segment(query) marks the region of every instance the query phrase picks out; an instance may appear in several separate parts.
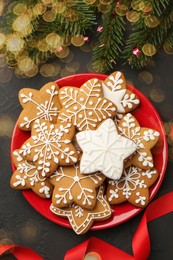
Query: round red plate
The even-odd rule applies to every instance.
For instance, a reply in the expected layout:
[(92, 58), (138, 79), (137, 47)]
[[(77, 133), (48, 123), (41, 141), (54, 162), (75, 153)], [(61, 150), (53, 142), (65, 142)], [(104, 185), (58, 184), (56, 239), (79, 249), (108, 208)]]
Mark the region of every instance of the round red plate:
[[(150, 201), (158, 190), (163, 180), (166, 169), (168, 152), (167, 151), (167, 144), (165, 132), (160, 118), (157, 112), (153, 106), (147, 98), (138, 90), (129, 84), (128, 83), (128, 88), (136, 94), (137, 94), (140, 99), (141, 103), (139, 108), (134, 111), (133, 114), (137, 119), (141, 126), (152, 128), (160, 132), (160, 139), (153, 151), (154, 161), (155, 166), (159, 173), (159, 177), (157, 181), (150, 190)], [(113, 212), (112, 216), (109, 220), (101, 222), (95, 222), (91, 229), (94, 230), (98, 230), (108, 228), (119, 224), (126, 221), (134, 216), (142, 210), (134, 206), (127, 202), (113, 207), (112, 206)], [(71, 227), (67, 219), (59, 217), (55, 215), (51, 212), (49, 208), (52, 200), (45, 200), (38, 197), (35, 193), (30, 190), (25, 190), (27, 191), (22, 191), (23, 195), (30, 204), (41, 214), (45, 217), (54, 222), (58, 224), (69, 228)], [(80, 87), (83, 83), (92, 78), (98, 78), (103, 80), (108, 76), (101, 74), (86, 73), (84, 74), (79, 74), (70, 76), (57, 80), (57, 82), (60, 87), (67, 86), (73, 86)], [(16, 123), (12, 138), (11, 147), (11, 152), (16, 149), (19, 149), (26, 139), (30, 137), (30, 132), (25, 132), (19, 129)], [(12, 162), (12, 168), (15, 172), (15, 167)]]

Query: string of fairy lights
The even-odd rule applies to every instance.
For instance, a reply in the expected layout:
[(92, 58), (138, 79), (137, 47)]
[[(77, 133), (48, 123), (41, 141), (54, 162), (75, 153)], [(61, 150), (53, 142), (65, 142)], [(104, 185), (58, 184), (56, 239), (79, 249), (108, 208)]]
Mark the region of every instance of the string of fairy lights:
[[(8, 14), (11, 24), (5, 29), (0, 27), (0, 66), (4, 65), (4, 60), (9, 67), (14, 69), (17, 76), (22, 77), (33, 77), (39, 73), (44, 76), (54, 76), (59, 70), (58, 62), (62, 60), (66, 59), (71, 61), (72, 52), (71, 51), (71, 46), (79, 47), (82, 51), (91, 52), (94, 45), (91, 38), (88, 35), (76, 33), (66, 34), (60, 34), (55, 30), (54, 23), (58, 25), (61, 21), (57, 20), (57, 17), (63, 17), (63, 22), (76, 22), (79, 17), (75, 8), (74, 8), (80, 0), (58, 0), (16, 1), (12, 4), (7, 0), (2, 0), (0, 3), (0, 14), (3, 18), (3, 14)], [(170, 23), (161, 21), (161, 19), (153, 13), (153, 8), (151, 0), (134, 0), (130, 1), (124, 0), (115, 1), (109, 0), (83, 0), (82, 2), (93, 10), (97, 9), (103, 16), (111, 11), (112, 13), (121, 17), (125, 17), (127, 21), (133, 25), (141, 21), (144, 23), (147, 28), (153, 29), (161, 26), (166, 30), (170, 28)], [(152, 43), (145, 42), (140, 46), (135, 46), (129, 54), (128, 63), (133, 64), (135, 57), (139, 59), (144, 55), (149, 58), (154, 56), (157, 51), (157, 46)], [(39, 28), (39, 23), (54, 29), (43, 32), (40, 36), (34, 35), (35, 30)], [(162, 47), (167, 54), (173, 54), (173, 46), (167, 40)], [(104, 29), (103, 25), (97, 24), (95, 27), (91, 26), (92, 31), (99, 37)], [(96, 69), (100, 68), (104, 68), (103, 64), (96, 66), (93, 62), (89, 69), (100, 72)], [(57, 65), (55, 62), (50, 65), (49, 58), (53, 57), (57, 58)], [(173, 11), (169, 15), (169, 20), (173, 22)], [(105, 43), (99, 45), (100, 53), (102, 48), (104, 49)], [(95, 25), (92, 20), (90, 25)], [(100, 57), (100, 63), (104, 62)], [(48, 66), (44, 65), (48, 61)], [(112, 64), (116, 63), (114, 60)]]

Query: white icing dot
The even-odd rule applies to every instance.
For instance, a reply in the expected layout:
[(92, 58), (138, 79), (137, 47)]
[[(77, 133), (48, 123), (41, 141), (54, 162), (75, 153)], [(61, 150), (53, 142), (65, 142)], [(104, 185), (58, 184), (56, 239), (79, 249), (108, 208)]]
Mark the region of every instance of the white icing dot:
[(74, 179), (75, 182), (78, 182), (80, 180), (78, 176), (75, 176)]
[(79, 114), (78, 116), (80, 119), (83, 118), (82, 114)]
[(82, 97), (81, 96), (80, 101), (84, 101), (84, 98)]
[(89, 101), (89, 105), (93, 105), (93, 101)]
[(75, 111), (78, 109), (77, 106), (75, 106), (73, 107)]
[(91, 117), (93, 114), (93, 112), (89, 111), (88, 115), (89, 114)]

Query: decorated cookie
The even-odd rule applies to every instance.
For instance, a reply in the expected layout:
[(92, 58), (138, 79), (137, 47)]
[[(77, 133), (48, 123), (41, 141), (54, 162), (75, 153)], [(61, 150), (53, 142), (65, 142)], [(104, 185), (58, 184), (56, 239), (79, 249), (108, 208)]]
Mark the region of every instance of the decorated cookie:
[(52, 184), (48, 181), (48, 179), (42, 177), (40, 173), (32, 162), (29, 162), (22, 158), (19, 153), (19, 150), (15, 150), (13, 153), (13, 161), (17, 169), (16, 170), (13, 174), (11, 178), (10, 184), (13, 189), (20, 190), (30, 189), (42, 198), (50, 198), (52, 194), (53, 188)]
[(124, 164), (124, 160), (134, 153), (137, 148), (137, 144), (128, 138), (125, 137), (118, 134), (117, 128), (115, 122), (111, 119), (107, 119), (100, 124), (100, 125), (96, 130), (84, 131), (77, 133), (76, 138), (79, 145), (83, 152), (80, 163), (80, 171), (85, 174), (92, 173), (99, 171), (103, 173), (107, 177), (113, 179), (119, 179), (122, 175)]
[(72, 122), (76, 127), (79, 131), (90, 130), (96, 129), (96, 128), (100, 122), (107, 118), (114, 116), (116, 113), (116, 106), (110, 101), (105, 98), (103, 98), (102, 91), (101, 81), (97, 79), (93, 78), (81, 86), (81, 88), (69, 87), (64, 87), (60, 89), (60, 101), (63, 107), (59, 114), (58, 118), (63, 121)]
[(18, 119), (18, 125), (21, 129), (26, 131), (30, 131), (33, 124), (37, 119), (44, 119), (45, 121), (49, 121), (53, 123), (56, 123), (58, 114), (61, 107), (58, 94), (59, 93), (59, 89), (58, 85), (54, 82), (50, 82), (42, 87), (39, 91), (34, 89), (26, 88), (22, 89), (19, 93), (19, 100), (23, 108), (23, 110), (20, 115)]
[(126, 81), (124, 76), (122, 72), (118, 71), (115, 71), (106, 78), (102, 83), (103, 92), (103, 96), (111, 101), (116, 105), (117, 109), (117, 114), (119, 118), (122, 115), (120, 114), (124, 114), (133, 110), (139, 105), (140, 101), (138, 97), (131, 91), (126, 88)]
[(75, 166), (67, 167), (59, 167), (57, 171), (52, 175), (50, 177), (50, 182), (55, 186), (54, 189), (52, 199), (53, 205), (60, 208), (72, 204), (73, 202), (78, 205), (79, 205), (83, 208), (91, 209), (95, 206), (96, 202), (96, 188), (102, 184), (105, 179), (104, 175), (100, 173), (96, 173), (91, 175), (84, 175), (80, 173), (79, 166), (77, 165), (73, 165)]
[(104, 190), (103, 186), (100, 186), (97, 196), (97, 200), (96, 205), (92, 210), (88, 210), (83, 208), (78, 205), (74, 204), (66, 208), (62, 209), (56, 208), (53, 204), (50, 206), (50, 210), (55, 214), (59, 216), (68, 218), (69, 221), (74, 231), (78, 234), (83, 234), (87, 232), (92, 225), (94, 221), (102, 221), (107, 219), (111, 217), (112, 211), (109, 204), (107, 202), (104, 198), (103, 195)]
[(74, 147), (71, 142), (73, 138), (75, 132), (75, 128), (71, 123), (67, 122), (59, 122), (55, 125), (48, 122), (44, 120), (37, 119), (32, 127), (31, 136), (22, 146), (19, 153), (22, 157), (29, 161), (33, 161), (38, 170), (41, 171), (41, 174), (43, 177), (48, 176), (52, 173), (57, 169), (58, 165), (66, 166), (67, 165), (72, 165), (76, 163), (78, 158), (78, 155)]
[(143, 127), (141, 127), (136, 119), (132, 114), (128, 113), (121, 119), (118, 125), (118, 128), (121, 133), (124, 137), (130, 138), (132, 140), (136, 143), (138, 147), (135, 154), (128, 160), (127, 165), (131, 164), (137, 167), (141, 168), (145, 170), (150, 169), (154, 166), (152, 153), (151, 153), (150, 149), (154, 147), (154, 146), (157, 142), (159, 137), (159, 132), (155, 131), (155, 130)]
[(153, 168), (153, 169), (145, 171), (139, 168), (132, 166), (130, 166), (124, 170), (122, 177), (118, 180), (117, 181), (113, 180), (109, 180), (106, 195), (107, 199), (110, 204), (119, 204), (123, 202), (127, 201), (134, 205), (138, 207), (144, 207), (148, 204), (149, 200), (149, 187), (157, 180), (158, 174), (157, 170)]

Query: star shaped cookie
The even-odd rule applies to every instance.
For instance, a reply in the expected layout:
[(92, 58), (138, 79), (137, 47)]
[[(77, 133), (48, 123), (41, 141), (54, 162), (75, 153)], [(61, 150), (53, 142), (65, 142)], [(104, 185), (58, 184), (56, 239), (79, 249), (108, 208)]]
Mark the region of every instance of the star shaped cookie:
[(13, 189), (20, 190), (30, 189), (35, 193), (42, 198), (50, 198), (52, 194), (53, 188), (52, 184), (49, 182), (47, 178), (43, 178), (40, 173), (37, 169), (35, 165), (32, 163), (27, 161), (20, 156), (19, 151), (20, 150), (15, 150), (13, 153), (13, 161), (16, 167), (16, 170), (13, 174), (10, 181), (10, 184)]
[(132, 166), (131, 166), (123, 170), (123, 174), (120, 179), (115, 181), (113, 180), (109, 180), (106, 195), (107, 199), (110, 204), (119, 204), (124, 202), (127, 201), (134, 205), (138, 207), (144, 207), (148, 204), (149, 200), (149, 187), (156, 181), (158, 177), (158, 173), (156, 169), (146, 170), (146, 171), (136, 167)]
[(116, 112), (116, 106), (112, 102), (107, 99), (103, 97), (102, 90), (101, 82), (97, 79), (93, 78), (85, 83), (80, 88), (70, 87), (65, 87), (61, 88), (59, 93), (60, 101), (63, 107), (59, 114), (58, 118), (63, 121), (72, 122), (76, 127), (79, 131), (90, 130), (96, 129), (96, 128), (100, 122), (107, 118), (114, 116)]
[(50, 176), (50, 182), (55, 186), (54, 189), (52, 199), (53, 205), (58, 207), (61, 208), (73, 203), (73, 202), (80, 206), (84, 208), (91, 209), (95, 206), (96, 202), (96, 188), (102, 184), (105, 179), (104, 175), (100, 173), (96, 173), (91, 175), (84, 175), (80, 173), (79, 167), (78, 165), (74, 165), (74, 166), (63, 167), (59, 167), (55, 172), (54, 174)]
[(56, 124), (52, 124), (43, 120), (37, 119), (33, 125), (31, 133), (31, 137), (24, 143), (18, 153), (25, 159), (29, 161), (33, 161), (38, 170), (41, 171), (41, 174), (43, 177), (48, 176), (52, 173), (57, 169), (58, 165), (66, 166), (67, 165), (72, 165), (76, 163), (78, 158), (77, 152), (72, 143), (71, 143), (75, 132), (75, 128), (71, 123), (63, 122), (59, 122)]
[(80, 163), (80, 171), (85, 174), (92, 173), (99, 171), (103, 173), (107, 177), (113, 179), (119, 179), (122, 175), (124, 164), (124, 160), (134, 153), (137, 149), (137, 145), (131, 140), (118, 134), (117, 128), (114, 121), (111, 119), (107, 119), (103, 121), (97, 129), (93, 131), (83, 131), (76, 134), (76, 138), (79, 145), (83, 152)]
[(122, 72), (118, 71), (115, 71), (106, 78), (102, 83), (103, 92), (103, 96), (114, 103), (116, 105), (117, 109), (117, 113), (120, 118), (121, 113), (122, 114), (124, 114), (133, 110), (139, 105), (140, 101), (138, 97), (131, 91), (127, 89), (126, 85), (126, 81), (124, 76)]
[(66, 208), (60, 209), (56, 207), (52, 204), (49, 209), (55, 214), (59, 216), (66, 217), (67, 217), (74, 231), (78, 234), (83, 234), (87, 232), (92, 225), (94, 221), (102, 221), (107, 219), (111, 217), (112, 211), (109, 204), (107, 202), (104, 198), (103, 196), (104, 190), (103, 186), (100, 186), (98, 191), (97, 198), (96, 206), (91, 210), (84, 209), (78, 205), (74, 204)]
[(51, 123), (56, 123), (58, 114), (61, 107), (58, 94), (59, 94), (59, 89), (58, 85), (54, 82), (50, 82), (42, 87), (39, 91), (34, 89), (28, 88), (21, 89), (19, 93), (19, 100), (23, 109), (18, 119), (18, 125), (21, 129), (26, 131), (30, 131), (33, 124), (37, 119), (43, 119), (46, 121), (53, 122)]
[(138, 147), (135, 154), (130, 157), (127, 161), (127, 165), (131, 164), (137, 167), (141, 168), (145, 170), (150, 169), (154, 167), (153, 158), (152, 154), (150, 150), (154, 147), (158, 140), (160, 133), (152, 129), (144, 127), (141, 127), (136, 119), (132, 114), (128, 113), (121, 119), (118, 125), (118, 129), (122, 135), (132, 140), (136, 143)]

